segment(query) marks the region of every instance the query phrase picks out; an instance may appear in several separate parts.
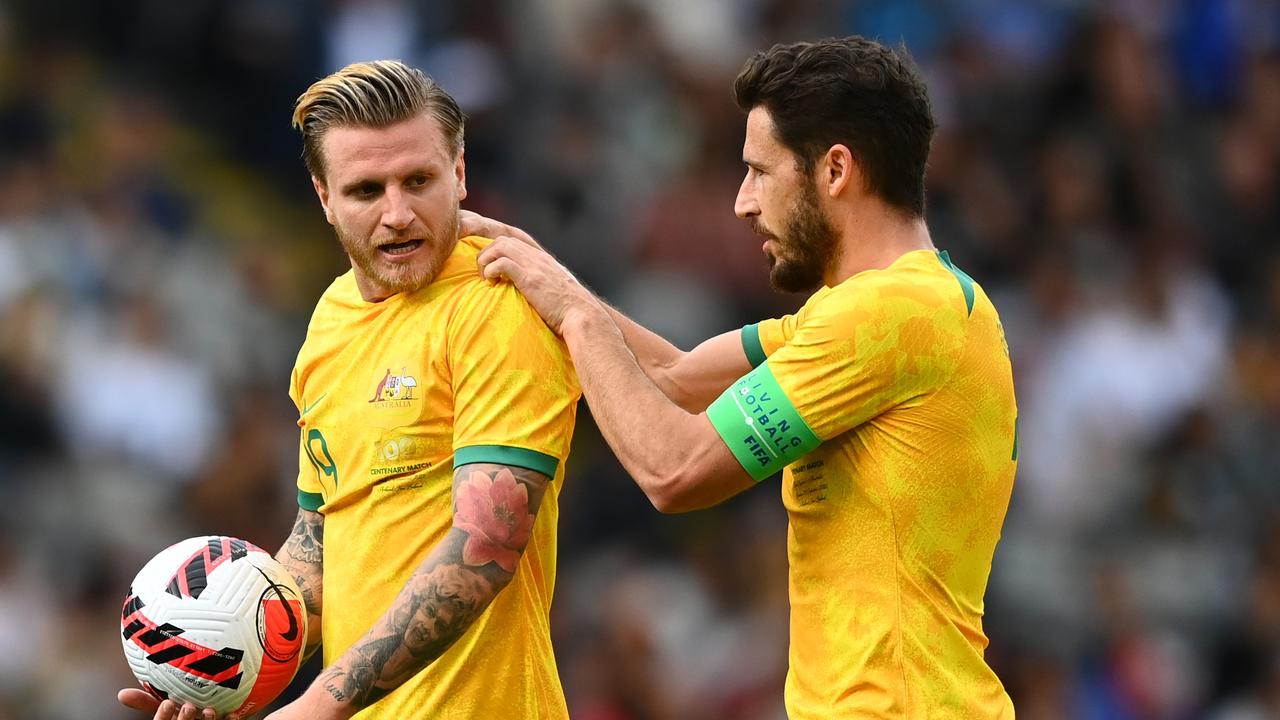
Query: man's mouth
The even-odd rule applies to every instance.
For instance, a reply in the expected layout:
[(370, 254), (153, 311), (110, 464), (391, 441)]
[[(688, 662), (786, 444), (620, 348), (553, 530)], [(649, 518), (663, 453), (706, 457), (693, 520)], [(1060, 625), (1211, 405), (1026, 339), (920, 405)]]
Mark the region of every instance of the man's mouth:
[(407, 241), (387, 243), (378, 246), (378, 250), (382, 253), (394, 256), (406, 255), (411, 253), (420, 247), (423, 243), (423, 239), (412, 239)]

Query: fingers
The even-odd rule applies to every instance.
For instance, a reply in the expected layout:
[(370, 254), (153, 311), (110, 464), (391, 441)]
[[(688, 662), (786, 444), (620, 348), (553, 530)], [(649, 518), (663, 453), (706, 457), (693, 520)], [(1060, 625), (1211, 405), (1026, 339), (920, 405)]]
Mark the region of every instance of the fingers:
[(485, 267), (496, 259), (503, 256), (502, 248), (495, 242), (482, 250), (477, 256), (477, 263), (482, 272)]
[(461, 210), (459, 236), (465, 236), (474, 235), (492, 238), (503, 236), (511, 237), (525, 244), (541, 249), (540, 245), (528, 233), (521, 229), (492, 219), (468, 210)]
[[(516, 258), (522, 253), (523, 249), (517, 240), (509, 237), (499, 237), (477, 256), (477, 262), (482, 274), (486, 279), (497, 280), (503, 277), (512, 278), (511, 274), (502, 270), (516, 266)], [(494, 269), (495, 264), (501, 263), (498, 269)]]
[(540, 244), (529, 234), (522, 229), (511, 226), (504, 226), (504, 234), (515, 238), (523, 243), (539, 250), (543, 250)]
[(482, 274), (485, 279), (495, 281), (508, 279), (517, 284), (521, 276), (521, 269), (512, 259), (505, 257), (498, 257), (482, 265)]
[(119, 702), (126, 707), (146, 713), (154, 713), (160, 705), (160, 701), (145, 691), (135, 688), (124, 689), (119, 691), (117, 697)]
[(168, 699), (161, 701), (143, 690), (132, 688), (120, 690), (117, 695), (118, 701), (126, 707), (146, 713), (153, 714), (153, 720), (217, 720), (217, 713), (211, 709), (201, 709), (190, 703), (179, 706), (174, 700)]
[[(497, 238), (477, 255), (477, 262), (483, 277), (494, 281), (506, 278), (518, 285), (522, 291), (527, 290), (526, 283), (534, 283), (550, 282), (556, 285), (562, 278), (574, 285), (581, 285), (572, 273), (544, 251), (512, 237), (502, 236)], [(496, 268), (490, 267), (500, 259), (509, 261)]]
[(460, 227), (459, 234), (463, 236), (474, 235), (485, 237), (495, 238), (501, 235), (510, 235), (512, 228), (500, 222), (471, 211), (464, 210), (460, 212)]
[(152, 720), (203, 720), (216, 719), (216, 713), (211, 710), (202, 710), (189, 702), (179, 706), (174, 700), (164, 700), (159, 706)]
[(489, 236), (486, 231), (489, 225), (492, 221), (487, 218), (472, 211), (466, 210), (460, 210), (460, 220), (459, 235), (463, 237), (475, 235), (482, 236)]

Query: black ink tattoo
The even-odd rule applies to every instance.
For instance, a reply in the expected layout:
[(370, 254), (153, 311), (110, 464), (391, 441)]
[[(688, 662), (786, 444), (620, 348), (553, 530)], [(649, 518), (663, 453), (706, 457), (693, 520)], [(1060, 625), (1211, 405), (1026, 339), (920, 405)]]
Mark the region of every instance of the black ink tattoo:
[(308, 611), (309, 641), (303, 656), (308, 657), (319, 648), (320, 628), (323, 602), (323, 544), (324, 518), (322, 514), (300, 508), (291, 534), (276, 556), (292, 577), (300, 590), (303, 602)]
[(286, 543), (284, 550), (291, 557), (303, 563), (314, 565), (322, 565), (323, 557), (323, 518), (321, 514), (300, 509), (291, 534)]
[[(514, 576), (517, 562), (529, 539), (533, 519), (549, 479), (534, 471), (489, 464), (470, 464), (456, 469), (454, 480), (455, 515), (453, 528), (433, 549), (378, 623), (319, 678), (323, 688), (341, 702), (351, 701), (360, 708), (376, 702), (444, 653), (467, 629)], [(477, 498), (482, 493), (487, 502), (468, 502), (467, 497)]]

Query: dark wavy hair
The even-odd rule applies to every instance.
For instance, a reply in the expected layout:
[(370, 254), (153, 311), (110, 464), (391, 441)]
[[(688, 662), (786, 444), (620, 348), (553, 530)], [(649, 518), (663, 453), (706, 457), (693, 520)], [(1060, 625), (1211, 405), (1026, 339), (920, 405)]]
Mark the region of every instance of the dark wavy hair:
[(893, 49), (871, 40), (855, 36), (845, 38), (777, 45), (754, 55), (746, 62), (734, 85), (734, 100), (745, 113), (763, 106), (772, 118), (778, 140), (795, 155), (798, 169), (811, 174), (817, 160), (835, 143), (848, 146), (872, 191), (891, 205), (913, 216), (923, 216), (925, 203), (925, 168), (935, 125), (924, 83), (905, 48)]

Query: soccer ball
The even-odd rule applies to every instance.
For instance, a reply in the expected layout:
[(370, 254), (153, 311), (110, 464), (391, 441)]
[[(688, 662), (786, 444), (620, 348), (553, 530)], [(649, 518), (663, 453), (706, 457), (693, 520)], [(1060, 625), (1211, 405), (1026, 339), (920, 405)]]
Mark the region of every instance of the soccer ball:
[(144, 689), (159, 699), (168, 698), (215, 710), (220, 716), (238, 710), (246, 713), (266, 706), (287, 687), (302, 662), (307, 633), (307, 615), (298, 588), (282, 565), (266, 552), (244, 540), (218, 536), (203, 536), (180, 541), (157, 554), (137, 573), (124, 602), (121, 625), (125, 658)]

